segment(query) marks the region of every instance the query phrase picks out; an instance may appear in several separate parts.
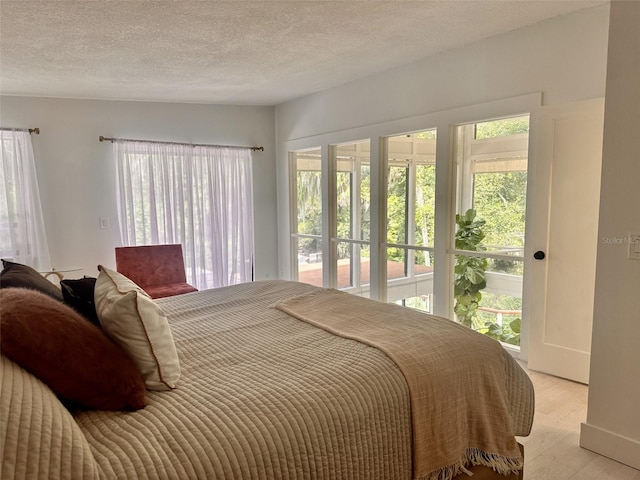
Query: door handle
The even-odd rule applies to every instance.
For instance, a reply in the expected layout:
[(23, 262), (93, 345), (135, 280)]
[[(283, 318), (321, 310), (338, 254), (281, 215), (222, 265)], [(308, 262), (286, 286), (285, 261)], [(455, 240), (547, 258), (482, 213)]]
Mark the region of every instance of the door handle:
[(541, 250), (537, 251), (533, 254), (534, 259), (539, 260), (543, 260), (545, 257), (546, 256), (544, 251), (539, 251)]

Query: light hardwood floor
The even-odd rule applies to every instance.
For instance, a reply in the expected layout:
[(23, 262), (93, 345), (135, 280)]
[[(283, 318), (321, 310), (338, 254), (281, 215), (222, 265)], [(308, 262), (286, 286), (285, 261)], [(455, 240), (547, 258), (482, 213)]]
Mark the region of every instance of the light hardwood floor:
[(529, 437), (517, 439), (525, 446), (525, 459), (524, 480), (640, 480), (640, 471), (579, 447), (580, 425), (586, 418), (588, 386), (555, 377), (527, 370), (535, 388), (536, 398), (536, 409), (532, 432)]

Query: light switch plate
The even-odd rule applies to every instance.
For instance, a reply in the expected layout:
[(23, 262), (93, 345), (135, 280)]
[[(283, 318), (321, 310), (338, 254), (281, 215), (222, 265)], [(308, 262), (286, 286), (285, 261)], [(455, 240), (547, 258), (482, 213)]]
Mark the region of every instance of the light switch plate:
[(628, 258), (633, 259), (640, 260), (640, 234), (629, 234), (629, 243)]
[(110, 217), (99, 217), (99, 221), (100, 229), (108, 229), (110, 225), (109, 218)]

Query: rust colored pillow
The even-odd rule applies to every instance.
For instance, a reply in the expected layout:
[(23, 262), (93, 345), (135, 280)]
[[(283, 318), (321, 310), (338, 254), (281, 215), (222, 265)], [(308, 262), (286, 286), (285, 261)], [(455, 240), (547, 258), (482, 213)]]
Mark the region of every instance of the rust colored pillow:
[(0, 290), (0, 305), (2, 305), (0, 347), (3, 354), (43, 381), (64, 401), (81, 408), (103, 410), (137, 410), (145, 406), (145, 389), (144, 382), (134, 362), (96, 326), (88, 322), (71, 308), (41, 293), (25, 289), (7, 288)]

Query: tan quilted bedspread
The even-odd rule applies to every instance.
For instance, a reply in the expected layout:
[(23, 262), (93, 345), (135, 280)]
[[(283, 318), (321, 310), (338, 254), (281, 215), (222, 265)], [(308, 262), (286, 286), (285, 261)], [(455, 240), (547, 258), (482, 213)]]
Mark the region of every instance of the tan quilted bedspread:
[(506, 375), (505, 363), (509, 355), (498, 342), (444, 318), (424, 314), (416, 310), (353, 296), (336, 290), (324, 289), (305, 295), (301, 295), (280, 303), (277, 307), (295, 317), (343, 337), (356, 340), (380, 349), (393, 359), (405, 376), (410, 394), (413, 446), (413, 477), (419, 480), (436, 480), (449, 479), (476, 465), (487, 466), (504, 475), (517, 474), (525, 464), (515, 439), (505, 393)]
[[(2, 462), (0, 468), (1, 478), (208, 479), (411, 479), (412, 470), (410, 397), (405, 378), (396, 365), (381, 351), (357, 341), (344, 339), (270, 307), (284, 299), (313, 291), (314, 287), (282, 281), (252, 283), (157, 300), (170, 320), (183, 371), (177, 390), (166, 392), (148, 392), (146, 408), (137, 412), (74, 412), (72, 416), (43, 384), (3, 357), (2, 364), (0, 427)], [(532, 392), (526, 376), (515, 364), (507, 363), (507, 381), (517, 435), (528, 435), (532, 416)]]

